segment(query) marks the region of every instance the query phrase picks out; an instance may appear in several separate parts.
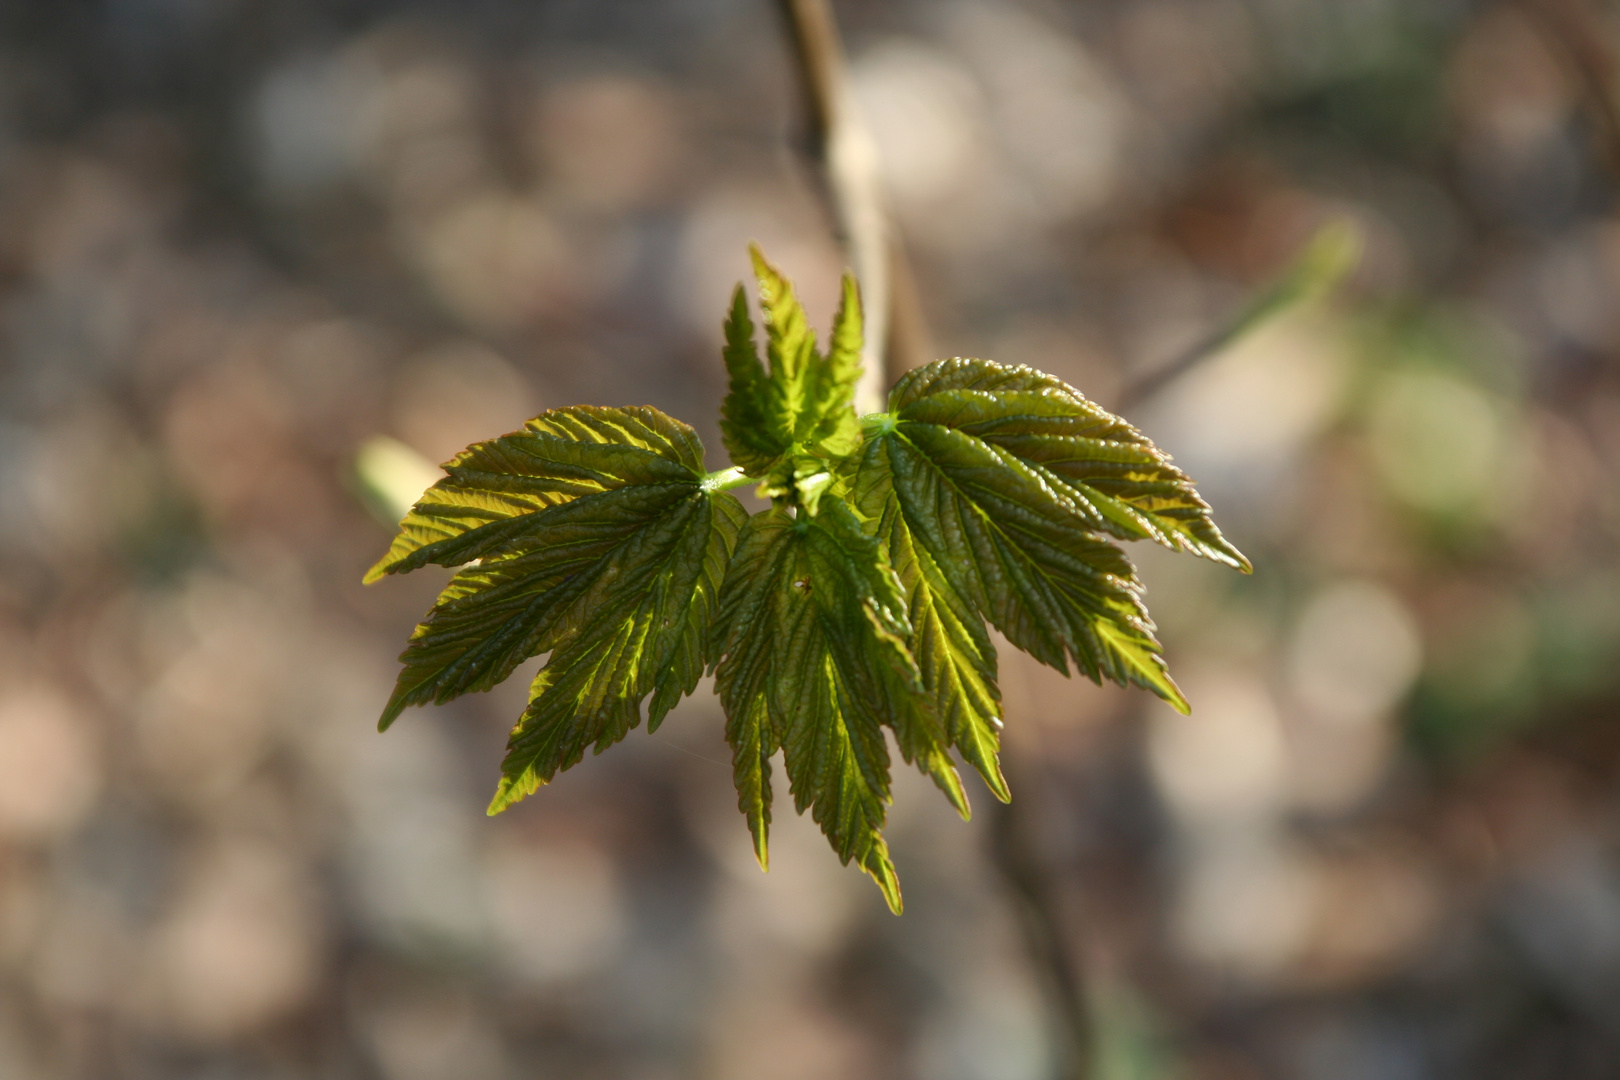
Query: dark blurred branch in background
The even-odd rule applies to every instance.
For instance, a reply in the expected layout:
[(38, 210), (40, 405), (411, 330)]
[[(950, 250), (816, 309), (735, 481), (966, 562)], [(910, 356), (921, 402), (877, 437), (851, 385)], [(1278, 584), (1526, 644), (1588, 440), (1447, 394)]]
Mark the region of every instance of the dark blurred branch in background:
[(1615, 180), (1620, 181), (1620, 99), (1616, 84), (1617, 63), (1609, 28), (1600, 15), (1589, 9), (1586, 0), (1518, 0), (1519, 7), (1570, 67), (1580, 84), (1584, 103), (1591, 117), (1598, 156)]
[(1361, 257), (1361, 238), (1354, 225), (1345, 220), (1329, 222), (1318, 230), (1289, 267), (1274, 283), (1252, 296), (1231, 320), (1172, 360), (1126, 381), (1113, 405), (1116, 413), (1146, 400), (1271, 319), (1305, 301), (1325, 295), (1356, 267)]
[[(891, 369), (903, 371), (928, 362), (927, 333), (907, 259), (884, 206), (876, 149), (853, 109), (840, 36), (828, 0), (779, 0), (790, 27), (813, 128), (810, 150), (821, 167), (836, 219), (862, 289), (867, 332), (862, 382), (857, 392), (856, 410), (863, 413), (883, 410)], [(993, 859), (1017, 905), (1017, 921), (1060, 1033), (1059, 1061), (1063, 1080), (1082, 1080), (1090, 1070), (1091, 1027), (1085, 1000), (1085, 981), (1057, 908), (1051, 881), (1034, 852), (1024, 815), (1012, 806), (991, 799)]]
[(1014, 754), (1003, 754), (1002, 765), (1010, 786), (1022, 794), (1018, 800), (1006, 804), (991, 800), (992, 858), (1013, 898), (1018, 926), (1042, 987), (1058, 1020), (1057, 1074), (1065, 1080), (1080, 1080), (1089, 1075), (1093, 1058), (1094, 1034), (1080, 954), (1061, 915), (1052, 879), (1030, 839), (1033, 824), (1027, 812), (1032, 803), (1034, 777), (1019, 767)]
[(862, 380), (856, 394), (856, 410), (863, 414), (883, 410), (889, 381), (888, 367), (903, 371), (927, 362), (923, 325), (911, 276), (885, 206), (876, 148), (853, 106), (841, 40), (832, 11), (826, 0), (778, 0), (790, 29), (810, 117), (810, 152), (820, 166), (836, 223), (861, 289), (866, 326)]

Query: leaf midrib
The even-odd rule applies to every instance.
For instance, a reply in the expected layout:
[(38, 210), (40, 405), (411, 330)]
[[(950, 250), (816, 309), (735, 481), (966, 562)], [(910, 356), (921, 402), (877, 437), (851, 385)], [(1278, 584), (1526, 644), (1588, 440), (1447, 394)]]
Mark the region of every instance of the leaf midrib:
[[(958, 503), (967, 505), (995, 534), (1002, 543), (1016, 547), (1013, 536), (1005, 530), (941, 468), (936, 464), (931, 456), (926, 453), (904, 433), (904, 426), (925, 422), (903, 420), (884, 436), (903, 440), (939, 479), (956, 494)], [(1073, 606), (1066, 593), (1038, 561), (1025, 555), (1023, 560), (1031, 571), (1045, 583), (1048, 594), (1056, 596), (1068, 606)], [(1053, 643), (1045, 629), (1037, 625), (1037, 632), (1051, 644), (1056, 644), (1056, 650), (1065, 659), (1065, 674), (1069, 650), (1079, 643), (1070, 644), (1060, 641)], [(1003, 449), (978, 437), (963, 432), (964, 436), (977, 439), (1000, 457), (1008, 454)], [(1101, 572), (1102, 577), (1110, 581), (1119, 581), (1116, 575)], [(926, 424), (949, 432), (958, 430), (935, 424)], [(1040, 540), (1021, 530), (1020, 535), (1029, 536), (1033, 540)], [(975, 565), (974, 571), (983, 583), (983, 578)], [(902, 517), (906, 516), (903, 500), (901, 506)]]

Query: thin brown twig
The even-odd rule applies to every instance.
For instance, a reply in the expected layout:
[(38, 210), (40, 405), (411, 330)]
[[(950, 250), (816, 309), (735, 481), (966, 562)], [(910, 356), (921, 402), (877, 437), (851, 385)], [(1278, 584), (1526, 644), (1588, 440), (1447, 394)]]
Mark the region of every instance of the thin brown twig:
[[(875, 148), (853, 108), (839, 33), (828, 0), (778, 0), (790, 27), (812, 122), (812, 153), (821, 167), (836, 220), (861, 285), (867, 332), (857, 409), (864, 413), (882, 409), (888, 369), (907, 370), (929, 360), (927, 327), (913, 275), (883, 201)], [(1090, 1059), (1091, 1031), (1084, 984), (1048, 875), (1028, 839), (1028, 824), (1020, 811), (996, 802), (993, 809), (994, 861), (1016, 903), (1018, 924), (1063, 1038), (1060, 1050), (1063, 1080), (1084, 1080)]]
[(820, 166), (835, 219), (861, 289), (866, 330), (862, 380), (857, 388), (856, 405), (860, 413), (881, 411), (886, 395), (889, 367), (908, 369), (927, 359), (917, 351), (926, 343), (909, 271), (895, 237), (883, 195), (876, 148), (859, 117), (848, 83), (844, 54), (833, 11), (826, 0), (778, 0), (791, 31), (811, 121), (811, 153)]
[(992, 858), (1013, 897), (1018, 924), (1031, 961), (1058, 1022), (1058, 1075), (1065, 1080), (1083, 1080), (1088, 1075), (1093, 1054), (1094, 1033), (1086, 995), (1085, 977), (1066, 922), (1062, 917), (1052, 880), (1030, 841), (1029, 822), (1025, 809), (1030, 800), (1029, 776), (1020, 776), (1012, 755), (1004, 755), (1002, 765), (1011, 785), (1015, 778), (1023, 798), (1008, 804), (992, 801)]
[(1359, 231), (1347, 220), (1335, 220), (1320, 227), (1281, 276), (1251, 297), (1229, 320), (1170, 362), (1127, 381), (1115, 398), (1115, 410), (1129, 409), (1184, 378), (1187, 374), (1267, 322), (1301, 302), (1326, 295), (1359, 264), (1362, 243)]

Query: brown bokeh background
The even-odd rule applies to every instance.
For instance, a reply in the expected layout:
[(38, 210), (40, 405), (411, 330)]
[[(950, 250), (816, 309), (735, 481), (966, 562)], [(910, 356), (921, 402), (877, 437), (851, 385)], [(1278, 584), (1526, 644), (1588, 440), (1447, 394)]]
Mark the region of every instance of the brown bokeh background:
[[(652, 737), (640, 731), (496, 820), (482, 815), (524, 680), (373, 730), (403, 641), (444, 575), (359, 585), (390, 536), (356, 494), (357, 448), (385, 434), (436, 461), (552, 405), (649, 403), (696, 424), (718, 469), (719, 322), (753, 237), (787, 270), (824, 326), (843, 261), (803, 143), (802, 105), (778, 8), (764, 0), (586, 3), (579, 0), (11, 0), (0, 5), (0, 1076), (10, 1080), (708, 1080), (1048, 1080), (1060, 1068), (1063, 1031), (995, 860), (983, 786), (966, 826), (919, 776), (900, 775), (889, 835), (908, 901), (899, 920), (804, 820), (779, 813), (770, 875), (759, 874), (733, 800), (721, 716), (707, 684)], [(1183, 719), (1144, 695), (1067, 681), (1002, 648), (1008, 743), (1021, 829), (1086, 992), (1098, 1080), (1605, 1078), (1620, 1075), (1620, 225), (1606, 59), (1620, 24), (1601, 0), (874, 0), (841, 5), (855, 91), (876, 141), (936, 352), (1038, 365), (1112, 406), (1130, 383), (1220, 331), (1326, 223), (1348, 223), (1364, 257), (1333, 295), (1296, 304), (1129, 411), (1199, 482), (1254, 576), (1135, 546), (1173, 669), (1195, 706)]]

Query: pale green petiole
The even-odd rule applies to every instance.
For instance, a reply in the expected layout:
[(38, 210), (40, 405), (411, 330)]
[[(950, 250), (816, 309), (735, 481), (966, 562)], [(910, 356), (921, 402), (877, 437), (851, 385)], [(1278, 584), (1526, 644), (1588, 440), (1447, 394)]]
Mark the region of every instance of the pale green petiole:
[(753, 482), (753, 479), (747, 476), (740, 467), (731, 467), (706, 474), (701, 487), (706, 491), (729, 491)]

